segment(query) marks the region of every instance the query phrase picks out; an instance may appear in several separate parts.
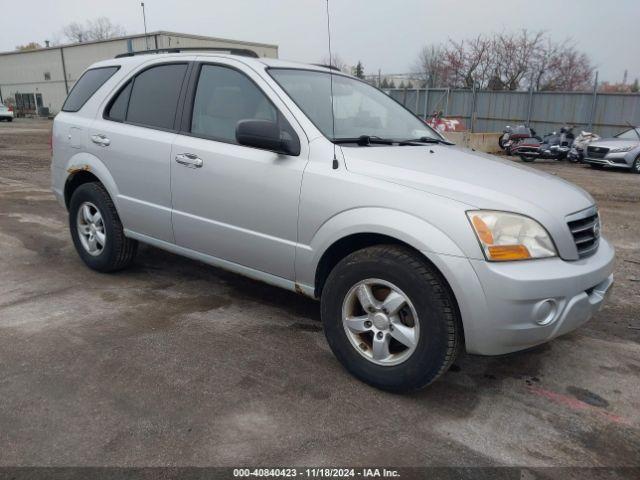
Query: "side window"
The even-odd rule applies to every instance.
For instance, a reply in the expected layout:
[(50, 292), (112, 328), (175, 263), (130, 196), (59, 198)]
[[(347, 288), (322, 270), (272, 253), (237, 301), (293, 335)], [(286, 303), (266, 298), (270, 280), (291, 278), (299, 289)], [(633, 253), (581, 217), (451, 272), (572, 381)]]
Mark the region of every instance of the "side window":
[(251, 119), (269, 120), (280, 124), (283, 139), (292, 139), (295, 133), (290, 126), (261, 90), (248, 78), (243, 74), (231, 68), (211, 65), (203, 65), (200, 72), (195, 96), (191, 121), (191, 133), (195, 135), (232, 143), (237, 143), (235, 133), (237, 124), (240, 120)]
[(125, 88), (121, 90), (117, 96), (112, 102), (106, 114), (106, 118), (116, 121), (120, 122), (124, 122), (126, 116), (129, 99), (132, 88), (132, 81), (129, 81)]
[(120, 67), (114, 66), (112, 67), (104, 67), (87, 70), (80, 78), (73, 87), (63, 105), (62, 110), (68, 112), (78, 112), (89, 99)]
[(187, 64), (170, 64), (149, 68), (135, 77), (131, 91), (125, 121), (151, 127), (167, 129), (173, 129), (179, 94), (187, 67)]

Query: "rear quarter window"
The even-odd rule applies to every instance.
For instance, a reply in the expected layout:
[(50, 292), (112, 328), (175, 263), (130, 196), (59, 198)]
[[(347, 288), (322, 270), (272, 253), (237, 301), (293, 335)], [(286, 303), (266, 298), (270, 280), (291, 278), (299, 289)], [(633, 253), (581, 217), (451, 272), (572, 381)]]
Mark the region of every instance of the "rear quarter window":
[(112, 67), (103, 67), (87, 70), (76, 83), (69, 94), (62, 108), (62, 111), (69, 112), (78, 112), (82, 107), (91, 97), (119, 68), (117, 65)]

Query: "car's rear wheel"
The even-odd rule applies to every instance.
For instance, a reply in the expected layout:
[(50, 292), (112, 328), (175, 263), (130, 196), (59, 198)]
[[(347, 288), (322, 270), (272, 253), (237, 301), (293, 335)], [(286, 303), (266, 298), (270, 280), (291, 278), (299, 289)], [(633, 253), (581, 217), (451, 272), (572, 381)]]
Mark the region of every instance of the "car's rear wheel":
[(638, 156), (634, 161), (632, 165), (632, 169), (631, 169), (633, 173), (640, 174), (640, 156)]
[(437, 270), (418, 253), (396, 245), (380, 245), (356, 251), (339, 262), (329, 275), (321, 297), (321, 308), (325, 334), (332, 351), (348, 371), (361, 380), (378, 388), (393, 391), (409, 391), (425, 387), (447, 370), (456, 357), (462, 335), (453, 298), (448, 287)]
[(536, 156), (532, 156), (524, 154), (521, 154), (520, 157), (523, 162), (532, 162), (535, 160)]
[(69, 217), (69, 225), (72, 238), (77, 252), (86, 265), (95, 270), (103, 272), (111, 272), (125, 268), (133, 262), (137, 248), (137, 242), (124, 236), (123, 228), (113, 202), (104, 187), (98, 183), (85, 183), (75, 190), (70, 200)]

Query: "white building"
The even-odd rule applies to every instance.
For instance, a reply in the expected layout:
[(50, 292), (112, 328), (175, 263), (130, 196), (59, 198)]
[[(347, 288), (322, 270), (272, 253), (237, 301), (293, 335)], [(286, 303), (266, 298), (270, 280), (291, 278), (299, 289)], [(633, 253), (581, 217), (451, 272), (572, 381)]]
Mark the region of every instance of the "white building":
[(17, 110), (22, 110), (28, 113), (36, 113), (40, 107), (47, 107), (51, 113), (58, 113), (68, 93), (84, 70), (94, 62), (111, 58), (123, 53), (152, 49), (200, 47), (235, 48), (252, 50), (262, 57), (278, 58), (278, 45), (224, 39), (163, 31), (151, 32), (152, 33), (119, 37), (106, 40), (63, 45), (26, 51), (13, 51), (0, 53), (0, 102), (4, 100), (13, 104)]

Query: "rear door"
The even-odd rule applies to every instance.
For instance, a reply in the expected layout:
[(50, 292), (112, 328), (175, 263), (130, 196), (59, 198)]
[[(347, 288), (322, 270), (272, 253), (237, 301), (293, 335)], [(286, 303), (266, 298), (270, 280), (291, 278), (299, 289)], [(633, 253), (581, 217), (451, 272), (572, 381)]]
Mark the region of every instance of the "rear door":
[(118, 188), (117, 206), (125, 229), (150, 237), (168, 242), (174, 242), (171, 220), (170, 168), (171, 156), (171, 146), (176, 136), (176, 114), (183, 85), (189, 66), (188, 61), (160, 63), (145, 67), (126, 83), (121, 85), (104, 110), (103, 114), (93, 123), (89, 133), (90, 151), (106, 165)]
[[(294, 259), (297, 236), (298, 202), (303, 171), (308, 157), (308, 143), (303, 131), (282, 102), (256, 73), (236, 62), (222, 60), (214, 64), (205, 63), (194, 67), (186, 98), (181, 131), (174, 142), (171, 181), (174, 230), (177, 245), (289, 280), (294, 279)], [(236, 124), (243, 119), (259, 119), (278, 122), (282, 137), (299, 137), (301, 148), (300, 156), (292, 156), (240, 145), (235, 138)], [(185, 165), (185, 157), (195, 164)]]

